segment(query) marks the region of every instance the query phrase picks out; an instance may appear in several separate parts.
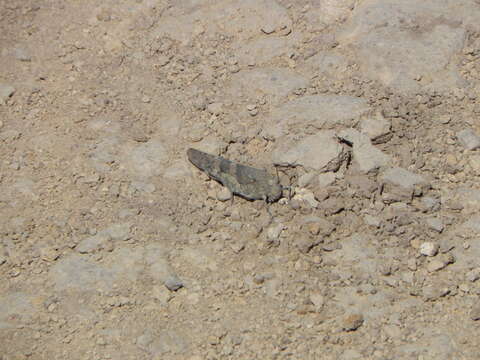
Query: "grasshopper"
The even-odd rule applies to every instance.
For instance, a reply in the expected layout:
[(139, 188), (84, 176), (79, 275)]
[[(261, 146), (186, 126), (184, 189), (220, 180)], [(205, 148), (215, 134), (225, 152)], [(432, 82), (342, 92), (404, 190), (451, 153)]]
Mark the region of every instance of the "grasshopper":
[(231, 161), (220, 156), (213, 155), (191, 148), (187, 152), (189, 161), (209, 176), (228, 188), (231, 192), (248, 200), (263, 200), (269, 203), (273, 203), (281, 198), (283, 188), (279, 181), (278, 177), (272, 176), (265, 170), (244, 165)]

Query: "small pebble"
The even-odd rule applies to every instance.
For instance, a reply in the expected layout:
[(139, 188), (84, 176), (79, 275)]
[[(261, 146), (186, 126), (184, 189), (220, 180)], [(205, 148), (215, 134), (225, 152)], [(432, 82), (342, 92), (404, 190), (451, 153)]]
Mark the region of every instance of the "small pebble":
[(480, 268), (476, 268), (471, 270), (466, 274), (466, 279), (471, 282), (474, 282), (480, 279)]
[(271, 23), (267, 23), (263, 25), (261, 29), (265, 34), (270, 34), (274, 32), (275, 32), (275, 28), (273, 24)]
[(387, 135), (391, 132), (391, 124), (389, 120), (385, 118), (381, 112), (380, 112), (371, 117), (367, 117), (361, 120), (360, 124), (361, 132), (367, 135), (375, 144), (384, 142), (388, 139)]
[(263, 284), (265, 280), (265, 276), (258, 274), (254, 276), (253, 281), (254, 283), (258, 285)]
[(446, 287), (438, 284), (436, 285), (431, 285), (425, 286), (422, 290), (423, 296), (425, 300), (429, 301), (433, 301), (445, 296), (450, 293), (450, 290)]
[(454, 261), (454, 257), (450, 254), (442, 254), (442, 255), (432, 260), (427, 266), (427, 270), (430, 272), (434, 272), (440, 270), (444, 268), (449, 264), (453, 263)]
[(421, 200), (421, 210), (424, 212), (431, 212), (438, 211), (440, 208), (440, 204), (441, 206), (440, 200), (435, 198), (429, 197), (423, 197)]
[(430, 272), (434, 272), (443, 269), (446, 265), (445, 263), (437, 259), (436, 259), (432, 261), (427, 265), (427, 270)]
[(426, 220), (426, 224), (433, 230), (434, 230), (440, 233), (443, 231), (444, 227), (443, 222), (438, 218), (430, 218)]
[(344, 318), (343, 323), (343, 327), (342, 325), (343, 330), (348, 331), (354, 331), (358, 329), (364, 322), (364, 320), (363, 315), (359, 314), (351, 314)]
[(232, 197), (233, 196), (231, 190), (226, 187), (224, 187), (218, 191), (216, 195), (217, 199), (220, 201), (227, 201), (231, 199)]
[(477, 305), (474, 305), (470, 312), (470, 318), (475, 321), (476, 321), (480, 320), (480, 304), (475, 304)]
[(451, 120), (451, 116), (449, 115), (444, 115), (439, 118), (439, 122), (442, 124), (448, 124)]
[(457, 133), (457, 138), (460, 144), (468, 150), (474, 150), (480, 148), (480, 137), (471, 129), (466, 129)]
[(421, 254), (427, 256), (431, 257), (435, 256), (438, 252), (439, 248), (439, 246), (437, 243), (429, 242), (425, 242), (420, 245), (420, 249), (419, 249)]
[(8, 84), (0, 83), (0, 103), (5, 103), (15, 92), (15, 88), (12, 86)]
[(182, 281), (175, 275), (171, 275), (164, 281), (164, 285), (168, 288), (167, 289), (171, 291), (176, 291), (183, 287), (184, 287), (184, 285)]
[(312, 239), (306, 237), (302, 237), (302, 238), (297, 239), (296, 244), (297, 247), (300, 252), (304, 254), (308, 253), (312, 248), (315, 244), (315, 241)]

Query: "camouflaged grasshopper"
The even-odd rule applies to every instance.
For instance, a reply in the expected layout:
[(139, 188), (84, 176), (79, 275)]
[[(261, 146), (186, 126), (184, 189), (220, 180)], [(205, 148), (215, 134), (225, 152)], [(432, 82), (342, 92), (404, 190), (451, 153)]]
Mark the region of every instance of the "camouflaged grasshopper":
[(220, 156), (216, 156), (191, 148), (187, 152), (187, 156), (191, 163), (217, 181), (228, 188), (232, 193), (249, 200), (263, 200), (270, 203), (277, 201), (281, 198), (283, 188), (277, 177), (271, 175), (265, 170), (255, 168), (237, 163), (226, 159)]

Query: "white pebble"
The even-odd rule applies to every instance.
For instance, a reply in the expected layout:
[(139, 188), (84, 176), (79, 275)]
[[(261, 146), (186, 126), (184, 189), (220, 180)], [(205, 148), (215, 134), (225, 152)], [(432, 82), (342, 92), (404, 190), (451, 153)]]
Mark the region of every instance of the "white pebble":
[(425, 242), (420, 245), (420, 253), (423, 255), (431, 257), (436, 255), (437, 254), (439, 249), (439, 245), (435, 243), (431, 242)]

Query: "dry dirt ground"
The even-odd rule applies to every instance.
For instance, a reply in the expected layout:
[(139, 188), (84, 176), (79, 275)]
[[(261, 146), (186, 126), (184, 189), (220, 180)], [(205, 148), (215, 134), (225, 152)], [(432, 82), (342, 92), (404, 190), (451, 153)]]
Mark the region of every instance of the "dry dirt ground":
[[(480, 173), (480, 3), (473, 0), (153, 0), (119, 1), (4, 0), (0, 2), (0, 354), (1, 360), (38, 359), (416, 359), (480, 359), (480, 196), (478, 180)], [(283, 185), (291, 187), (278, 202), (247, 201), (232, 194), (189, 163), (185, 152), (190, 146), (277, 174)]]

